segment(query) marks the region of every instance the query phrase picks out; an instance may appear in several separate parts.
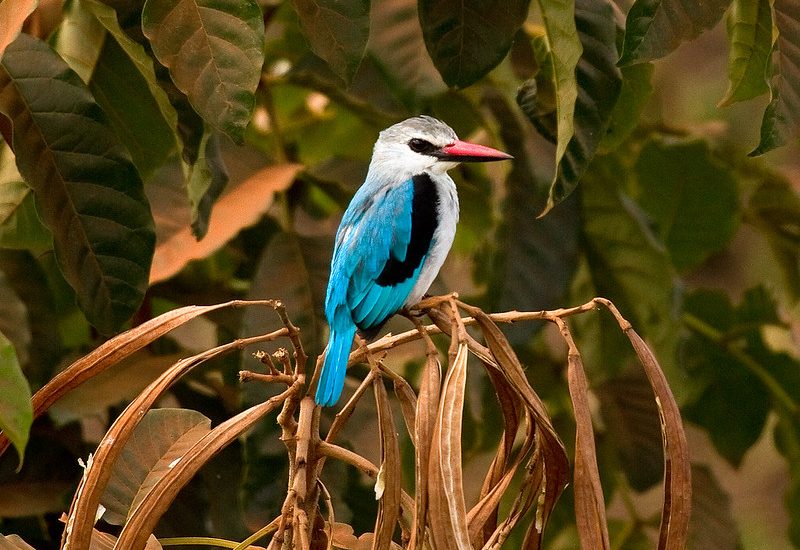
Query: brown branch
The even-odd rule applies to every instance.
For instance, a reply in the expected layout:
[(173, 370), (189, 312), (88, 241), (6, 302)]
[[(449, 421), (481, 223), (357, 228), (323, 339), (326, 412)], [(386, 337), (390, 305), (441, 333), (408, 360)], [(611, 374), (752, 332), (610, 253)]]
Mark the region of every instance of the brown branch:
[(257, 373), (247, 370), (239, 371), (239, 381), (244, 382), (257, 381), (265, 383), (280, 383), (290, 385), (294, 382), (296, 378), (294, 375), (280, 374), (265, 374)]

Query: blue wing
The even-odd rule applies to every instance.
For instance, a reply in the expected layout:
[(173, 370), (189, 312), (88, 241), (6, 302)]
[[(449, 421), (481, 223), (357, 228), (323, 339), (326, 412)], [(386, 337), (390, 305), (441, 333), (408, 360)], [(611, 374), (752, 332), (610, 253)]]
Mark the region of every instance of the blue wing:
[(402, 307), (418, 279), (427, 249), (427, 244), (423, 254), (415, 253), (413, 270), (407, 269), (400, 276), (388, 281), (381, 281), (381, 275), (389, 262), (405, 262), (412, 237), (412, 212), (415, 187), (415, 180), (409, 180), (397, 186), (389, 186), (367, 181), (355, 195), (344, 215), (337, 234), (326, 298), (325, 309), (330, 328), (330, 337), (314, 400), (322, 406), (331, 406), (338, 400), (343, 387), (347, 363), (356, 327), (366, 331), (375, 330), (390, 316)]
[(345, 213), (338, 231), (326, 301), (326, 314), (330, 323), (335, 324), (338, 317), (347, 313), (358, 327), (365, 330), (378, 326), (388, 317), (403, 306), (419, 275), (419, 267), (406, 279), (393, 284), (382, 285), (377, 281), (391, 257), (400, 262), (405, 260), (411, 238), (412, 228), (412, 207), (414, 192), (413, 179), (396, 186), (378, 188), (367, 183), (358, 192)]

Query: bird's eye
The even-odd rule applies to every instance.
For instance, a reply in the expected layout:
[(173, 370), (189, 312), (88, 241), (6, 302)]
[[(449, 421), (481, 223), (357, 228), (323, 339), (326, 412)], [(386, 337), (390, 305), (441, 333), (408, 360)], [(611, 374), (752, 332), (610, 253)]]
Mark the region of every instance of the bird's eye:
[(423, 139), (417, 138), (413, 138), (409, 140), (408, 145), (411, 150), (418, 153), (429, 153), (435, 150), (436, 148), (433, 144)]

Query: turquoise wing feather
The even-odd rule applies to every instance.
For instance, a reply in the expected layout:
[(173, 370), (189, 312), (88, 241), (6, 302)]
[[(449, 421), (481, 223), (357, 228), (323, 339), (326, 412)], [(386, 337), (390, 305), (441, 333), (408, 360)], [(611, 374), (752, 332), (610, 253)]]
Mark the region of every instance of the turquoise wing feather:
[(356, 328), (369, 331), (380, 327), (386, 319), (402, 307), (417, 281), (421, 267), (417, 267), (410, 277), (394, 285), (382, 285), (377, 282), (391, 256), (401, 262), (405, 260), (411, 238), (414, 183), (410, 179), (398, 186), (384, 186), (367, 182), (357, 192), (344, 215), (337, 233), (326, 298), (325, 310), (330, 328), (330, 338), (315, 398), (317, 403), (324, 406), (333, 405), (338, 399), (343, 386), (349, 353)]

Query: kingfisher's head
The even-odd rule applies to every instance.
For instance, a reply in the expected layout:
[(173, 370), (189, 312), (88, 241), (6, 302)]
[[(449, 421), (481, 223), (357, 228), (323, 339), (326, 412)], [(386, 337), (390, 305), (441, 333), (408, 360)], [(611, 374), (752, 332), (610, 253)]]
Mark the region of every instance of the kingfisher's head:
[(399, 175), (404, 179), (423, 172), (438, 174), (444, 173), (461, 162), (484, 162), (511, 159), (511, 155), (488, 147), (459, 140), (454, 130), (441, 121), (429, 116), (423, 115), (407, 119), (384, 130), (380, 134), (374, 148), (371, 167), (386, 174)]

